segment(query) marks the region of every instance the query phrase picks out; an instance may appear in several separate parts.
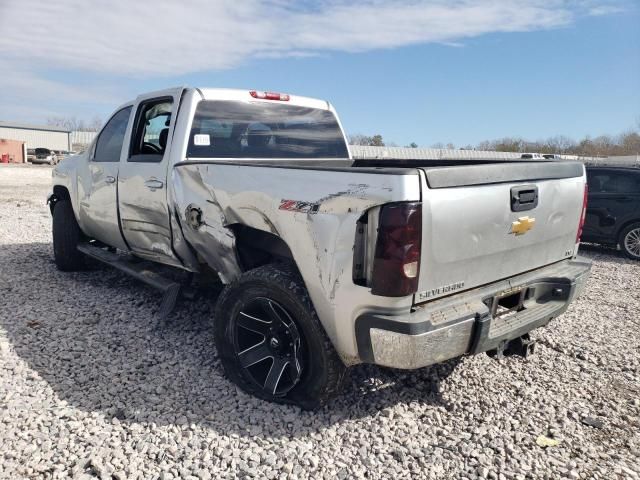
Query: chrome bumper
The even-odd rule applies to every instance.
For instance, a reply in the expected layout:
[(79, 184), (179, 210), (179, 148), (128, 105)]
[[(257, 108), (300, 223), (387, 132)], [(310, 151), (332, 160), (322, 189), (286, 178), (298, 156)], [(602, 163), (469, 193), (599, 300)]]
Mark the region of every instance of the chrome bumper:
[[(498, 348), (503, 344), (546, 324), (565, 311), (570, 303), (582, 292), (591, 268), (591, 261), (581, 258), (573, 260), (567, 260), (501, 281), (434, 301), (414, 306), (411, 312), (403, 316), (374, 313), (364, 313), (356, 320), (356, 334), (359, 356), (363, 362), (404, 369), (414, 369), (434, 364), (466, 354), (474, 354)], [(492, 302), (496, 297), (514, 291), (523, 292), (523, 310), (503, 316), (493, 316)]]

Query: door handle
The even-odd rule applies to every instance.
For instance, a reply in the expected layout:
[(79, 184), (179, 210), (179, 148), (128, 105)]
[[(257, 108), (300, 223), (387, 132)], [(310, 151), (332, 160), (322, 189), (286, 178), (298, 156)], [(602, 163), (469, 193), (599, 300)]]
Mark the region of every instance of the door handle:
[(115, 183), (116, 180), (115, 177), (111, 176), (106, 176), (105, 178), (105, 182), (111, 184)]
[(535, 185), (524, 185), (511, 188), (511, 211), (518, 212), (532, 210), (538, 206), (538, 187)]
[(155, 179), (152, 179), (145, 181), (144, 185), (148, 188), (152, 190), (159, 189), (163, 187), (163, 182), (159, 180)]

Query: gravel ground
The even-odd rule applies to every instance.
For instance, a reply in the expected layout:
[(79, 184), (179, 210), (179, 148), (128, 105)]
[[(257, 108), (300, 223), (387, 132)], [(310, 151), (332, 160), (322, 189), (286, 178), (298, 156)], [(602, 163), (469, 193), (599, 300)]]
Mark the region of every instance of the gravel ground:
[[(534, 335), (539, 341), (536, 355), (528, 359), (512, 358), (496, 362), (483, 354), (408, 373), (366, 366), (354, 369), (342, 395), (322, 410), (312, 413), (262, 402), (242, 393), (223, 377), (213, 344), (210, 325), (215, 294), (181, 303), (165, 328), (155, 328), (154, 313), (160, 301), (155, 292), (106, 267), (95, 266), (81, 273), (58, 273), (52, 260), (50, 218), (44, 199), (49, 190), (50, 167), (0, 167), (0, 478), (166, 479), (173, 478), (455, 478), (640, 478), (640, 339), (640, 266), (607, 249), (585, 248), (582, 252), (595, 261), (587, 292), (562, 317)], [(559, 441), (556, 446), (542, 447), (535, 442), (540, 435)]]

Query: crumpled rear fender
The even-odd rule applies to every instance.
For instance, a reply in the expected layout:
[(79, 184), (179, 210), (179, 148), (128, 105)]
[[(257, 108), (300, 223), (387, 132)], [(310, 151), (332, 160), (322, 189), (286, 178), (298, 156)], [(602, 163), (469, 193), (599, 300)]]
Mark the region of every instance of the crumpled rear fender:
[(371, 295), (369, 288), (354, 284), (352, 278), (354, 241), (358, 219), (370, 208), (389, 202), (420, 200), (419, 178), (413, 169), (403, 175), (362, 172), (352, 168), (331, 170), (243, 165), (211, 161), (177, 163), (172, 170), (173, 205), (186, 242), (210, 267), (216, 270), (224, 283), (232, 282), (242, 273), (235, 247), (235, 239), (231, 226), (241, 224), (276, 235), (286, 243), (301, 274), (325, 330), (346, 363), (356, 363), (357, 351), (353, 330), (353, 322), (362, 308), (408, 308), (411, 304), (411, 297), (393, 299)]

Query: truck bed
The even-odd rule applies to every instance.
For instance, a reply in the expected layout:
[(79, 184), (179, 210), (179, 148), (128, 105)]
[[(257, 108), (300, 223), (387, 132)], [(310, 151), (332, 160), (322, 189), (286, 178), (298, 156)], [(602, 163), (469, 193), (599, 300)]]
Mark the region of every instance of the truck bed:
[(472, 166), (479, 166), (491, 164), (504, 165), (536, 164), (543, 165), (553, 165), (581, 164), (578, 162), (570, 161), (519, 159), (489, 158), (457, 159), (453, 158), (433, 159), (381, 159), (377, 158), (357, 159), (300, 159), (284, 158), (262, 159), (240, 159), (200, 158), (194, 159), (188, 158), (178, 164), (200, 164), (204, 163), (217, 164), (229, 164), (245, 166), (258, 166), (280, 168), (292, 168), (318, 170), (345, 171), (355, 169), (369, 173), (400, 174), (406, 174), (406, 170), (418, 168), (425, 169), (431, 169), (447, 167)]

